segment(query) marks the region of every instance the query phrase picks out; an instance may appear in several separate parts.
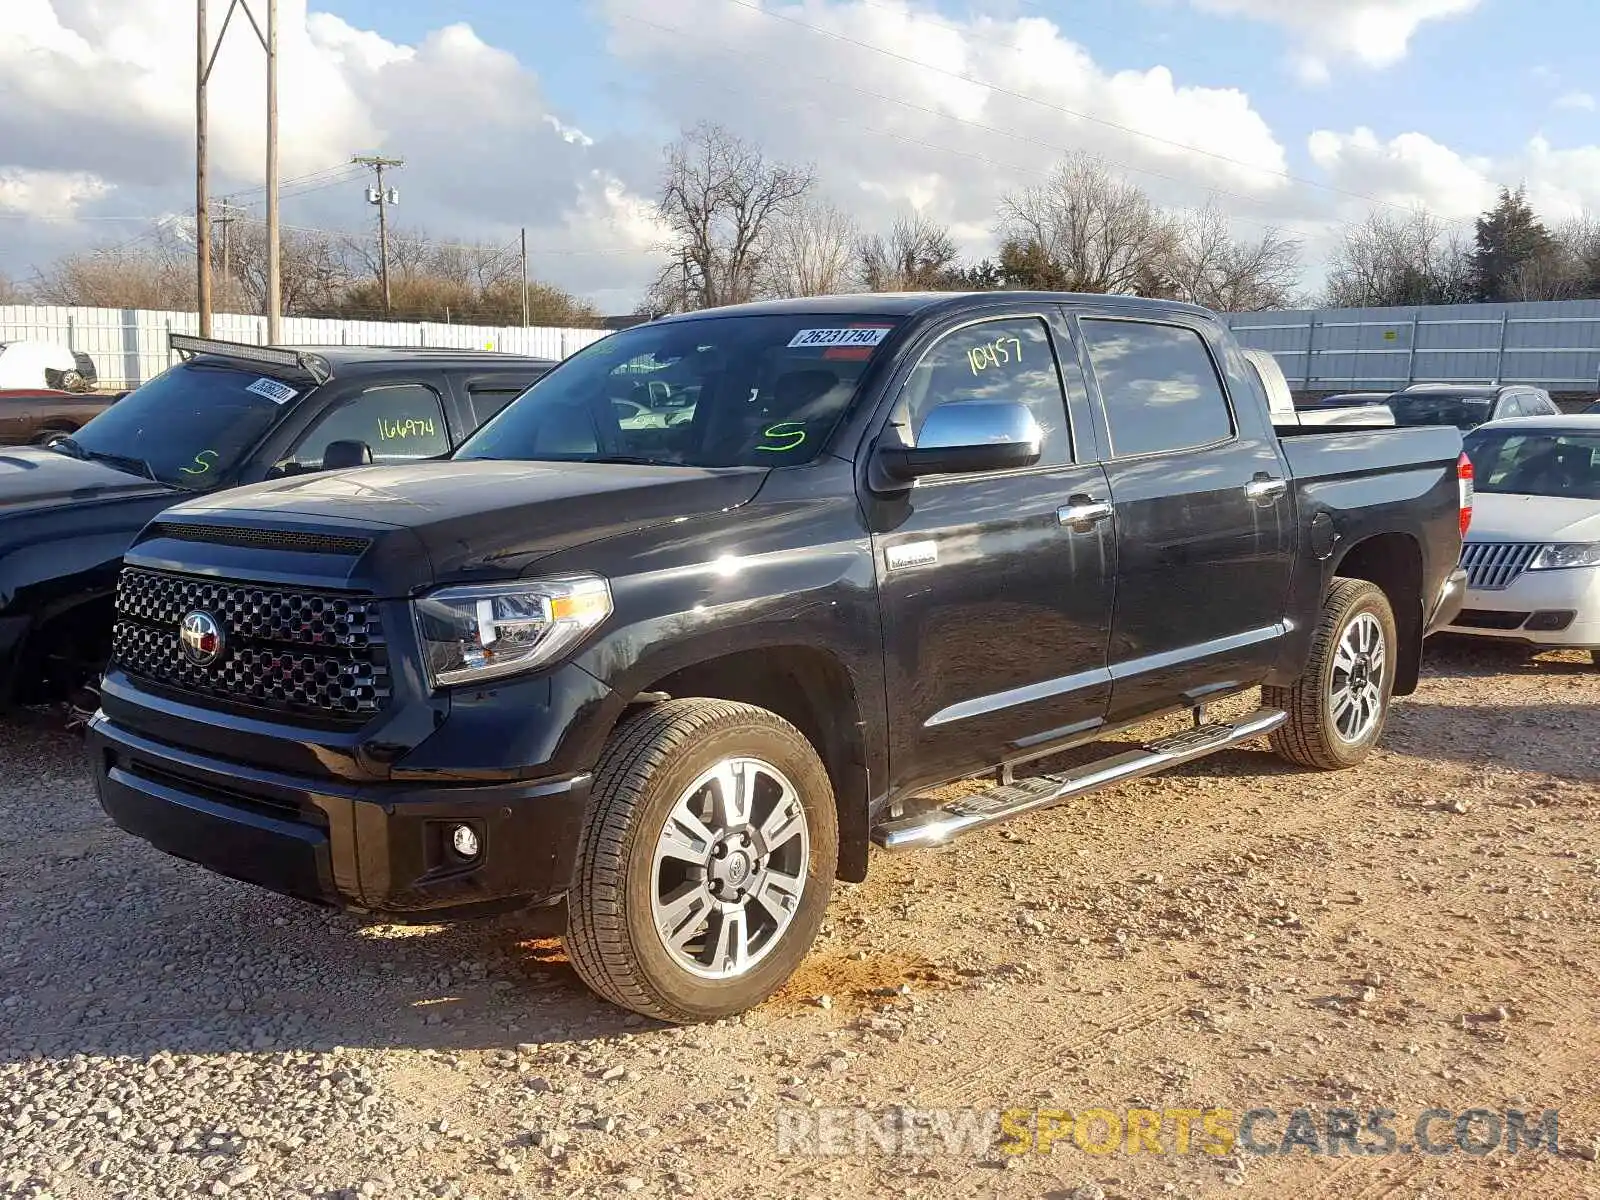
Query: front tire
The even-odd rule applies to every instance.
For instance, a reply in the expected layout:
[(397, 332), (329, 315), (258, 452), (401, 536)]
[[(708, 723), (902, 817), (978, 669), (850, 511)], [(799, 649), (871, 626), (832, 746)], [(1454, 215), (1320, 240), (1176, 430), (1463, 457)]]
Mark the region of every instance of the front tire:
[(1264, 705), (1285, 710), (1289, 719), (1270, 736), (1271, 747), (1282, 757), (1302, 766), (1323, 770), (1346, 769), (1362, 762), (1383, 734), (1391, 700), (1398, 643), (1395, 619), (1386, 595), (1376, 585), (1363, 580), (1336, 578), (1329, 590), (1304, 671), (1291, 687), (1262, 687)]
[(728, 701), (685, 698), (652, 705), (617, 728), (601, 757), (584, 825), (576, 882), (568, 897), (567, 949), (580, 979), (603, 998), (645, 1015), (675, 1022), (711, 1020), (744, 1011), (762, 1002), (793, 973), (810, 949), (830, 897), (837, 861), (837, 815), (829, 777), (813, 746), (791, 724), (767, 710)]

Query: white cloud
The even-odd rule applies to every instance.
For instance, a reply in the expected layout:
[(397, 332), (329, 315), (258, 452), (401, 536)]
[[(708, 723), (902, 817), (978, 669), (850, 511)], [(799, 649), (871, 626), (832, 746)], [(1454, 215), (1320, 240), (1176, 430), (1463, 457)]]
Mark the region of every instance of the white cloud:
[(1039, 182), (1058, 158), (1074, 149), (1095, 152), (1124, 166), (1146, 189), (1173, 203), (1201, 203), (1214, 191), (1234, 193), (1247, 213), (1253, 202), (1271, 204), (1289, 190), (1284, 150), (1247, 95), (1235, 89), (1185, 85), (1166, 67), (1110, 72), (1044, 18), (946, 17), (902, 0), (818, 0), (764, 5), (764, 12), (732, 0), (601, 0), (613, 51), (645, 86), (655, 107), (677, 121), (720, 120), (779, 159), (817, 163), (824, 185), (869, 226), (886, 226), (895, 211), (914, 206), (951, 225), (970, 250), (986, 251), (999, 194)]
[(1579, 90), (1572, 90), (1562, 94), (1555, 99), (1554, 106), (1559, 109), (1589, 112), (1593, 112), (1600, 108), (1600, 101), (1591, 93)]
[(1427, 22), (1462, 16), (1477, 8), (1481, 0), (1190, 0), (1197, 9), (1218, 14), (1245, 17), (1281, 26), (1290, 34), (1295, 46), (1293, 64), (1306, 82), (1324, 82), (1331, 77), (1333, 64), (1345, 59), (1373, 69), (1391, 66), (1406, 58), (1412, 36)]
[(1333, 185), (1399, 205), (1421, 205), (1446, 218), (1467, 221), (1492, 206), (1501, 187), (1525, 186), (1530, 204), (1546, 221), (1554, 223), (1600, 207), (1600, 146), (1557, 148), (1539, 136), (1512, 152), (1494, 157), (1466, 156), (1418, 132), (1404, 133), (1383, 141), (1370, 129), (1360, 127), (1349, 133), (1318, 131), (1308, 139), (1308, 152)]
[(103, 197), (111, 190), (110, 185), (92, 173), (47, 171), (0, 167), (0, 212), (48, 220), (72, 218), (84, 204)]
[[(551, 108), (533, 72), (464, 24), (450, 24), (407, 46), (326, 13), (307, 13), (307, 0), (279, 0), (280, 173), (287, 180), (346, 163), (352, 154), (385, 153), (408, 161), (393, 181), (404, 192), (399, 221), (443, 239), (509, 241), (526, 225), (541, 276), (607, 303), (632, 304), (657, 236), (634, 221), (637, 147), (599, 144)], [(193, 207), (193, 4), (171, 0), (0, 0), (0, 208), (37, 216), (155, 216)], [(236, 12), (216, 61), (209, 97), (213, 194), (259, 201), (264, 165), (265, 56), (244, 16)], [(125, 237), (141, 227), (108, 223), (38, 226), (10, 219), (0, 226), (3, 265), (19, 275), (61, 250)], [(333, 185), (297, 196), (287, 187), (283, 221), (296, 227), (363, 228), (370, 215), (360, 196), (367, 181), (353, 171), (320, 179)], [(209, 0), (213, 38), (227, 9), (225, 0)]]

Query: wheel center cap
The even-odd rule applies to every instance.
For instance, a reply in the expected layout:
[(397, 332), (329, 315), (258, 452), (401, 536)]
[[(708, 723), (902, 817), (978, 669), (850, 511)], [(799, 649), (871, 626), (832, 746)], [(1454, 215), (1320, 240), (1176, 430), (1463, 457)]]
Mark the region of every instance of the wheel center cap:
[(726, 875), (729, 882), (735, 885), (742, 883), (749, 874), (749, 861), (743, 853), (735, 853), (727, 860)]

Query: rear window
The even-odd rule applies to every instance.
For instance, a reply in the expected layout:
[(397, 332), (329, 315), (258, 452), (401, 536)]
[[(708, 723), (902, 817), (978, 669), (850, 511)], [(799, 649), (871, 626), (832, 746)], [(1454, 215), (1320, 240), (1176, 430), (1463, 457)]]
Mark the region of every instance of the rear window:
[(704, 467), (796, 465), (814, 459), (856, 395), (861, 378), (898, 323), (894, 319), (852, 314), (786, 314), (712, 317), (639, 325), (591, 344), (555, 368), (466, 442), (455, 457), (469, 459), (628, 461)]
[(1384, 401), (1393, 414), (1397, 426), (1452, 425), (1465, 432), (1489, 420), (1493, 407), (1493, 398), (1480, 395), (1456, 395), (1432, 393), (1396, 393)]

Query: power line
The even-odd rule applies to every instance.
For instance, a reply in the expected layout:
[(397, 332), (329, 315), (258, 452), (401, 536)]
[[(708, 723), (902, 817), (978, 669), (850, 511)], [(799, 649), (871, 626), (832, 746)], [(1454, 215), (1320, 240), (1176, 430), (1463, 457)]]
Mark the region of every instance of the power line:
[[(811, 74), (806, 79), (894, 104), (990, 135), (997, 135), (1063, 154), (1071, 154), (1076, 147), (1054, 143), (1032, 135), (979, 122), (895, 96), (862, 87), (831, 76)], [(826, 113), (822, 114), (861, 132), (884, 136), (923, 148), (971, 159), (995, 167), (1049, 179), (1050, 169), (998, 160), (990, 156), (888, 130), (862, 125), (854, 118)], [(626, 12), (622, 18), (696, 42), (700, 46), (782, 66), (788, 78), (795, 74), (785, 62), (750, 54), (724, 43), (710, 43), (698, 32), (664, 24)], [(744, 95), (757, 95), (786, 111), (796, 111), (799, 106), (785, 103), (770, 92), (751, 93), (748, 88), (734, 86), (691, 73), (681, 73), (680, 78)], [(1136, 166), (1107, 158), (1107, 162), (1129, 172), (1157, 178), (1188, 187), (1196, 183), (1152, 168)], [(1227, 196), (1246, 204), (1264, 205), (1272, 201), (1207, 184), (1207, 194)], [(1239, 222), (1277, 231), (1283, 224), (1236, 217)], [(819, 101), (807, 100), (803, 107), (818, 108)]]
[[(990, 81), (968, 75), (841, 33), (820, 27), (785, 13), (763, 7), (752, 0), (724, 0), (727, 3), (830, 39), (846, 43), (946, 77), (1030, 104), (1170, 147), (1283, 179), (1299, 185), (1318, 189), (1409, 213), (1412, 209), (1405, 205), (1290, 173), (1180, 141), (1032, 96)], [(1461, 224), (1460, 219), (1449, 223)]]

